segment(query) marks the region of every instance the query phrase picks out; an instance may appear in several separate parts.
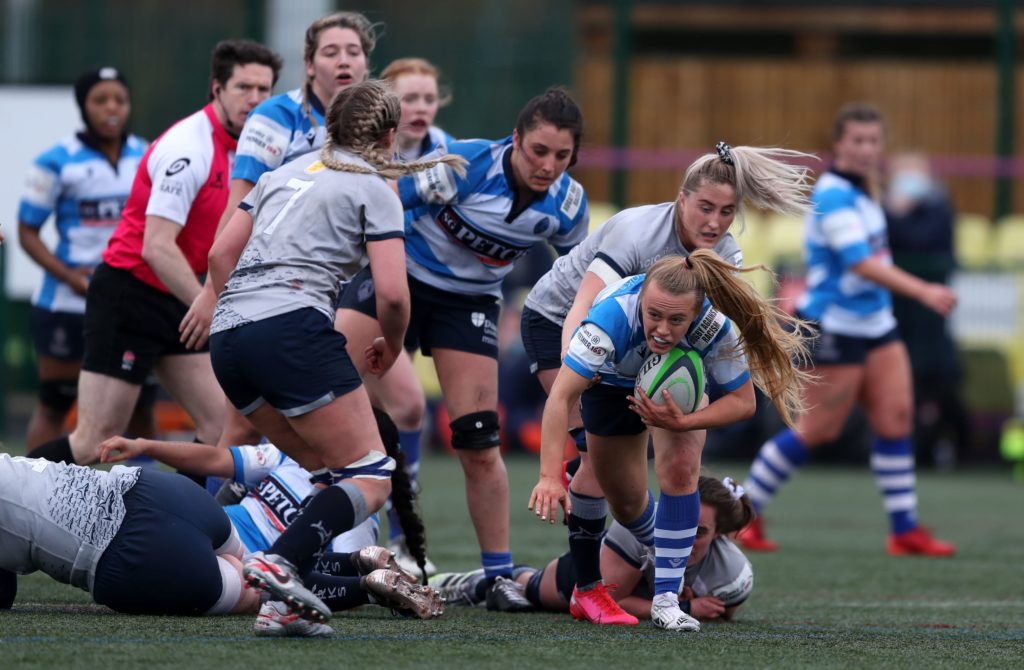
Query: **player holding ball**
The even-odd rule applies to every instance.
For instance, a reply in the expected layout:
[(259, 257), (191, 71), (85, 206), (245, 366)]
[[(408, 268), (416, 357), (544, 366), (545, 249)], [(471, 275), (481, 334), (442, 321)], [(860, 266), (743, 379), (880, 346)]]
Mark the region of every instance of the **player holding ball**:
[[(539, 517), (554, 524), (557, 508), (575, 512), (561, 482), (561, 456), (571, 408), (580, 402), (591, 465), (615, 519), (645, 546), (653, 549), (656, 565), (651, 618), (656, 626), (670, 630), (699, 631), (699, 622), (679, 607), (678, 594), (698, 524), (700, 507), (697, 485), (706, 430), (749, 418), (755, 410), (755, 384), (772, 399), (789, 425), (801, 408), (800, 393), (807, 374), (792, 363), (806, 358), (807, 344), (795, 320), (771, 305), (737, 274), (737, 268), (709, 250), (698, 249), (687, 257), (669, 256), (655, 263), (647, 273), (626, 278), (603, 290), (571, 340), (545, 406), (542, 423), (541, 472), (529, 504)], [(668, 376), (683, 378), (702, 391), (694, 381), (706, 371), (725, 392), (712, 403), (701, 402), (698, 410), (686, 414), (673, 400), (665, 383), (662, 398), (652, 399), (636, 386), (637, 376), (651, 354), (669, 358), (677, 347), (696, 351), (703, 366), (682, 366)], [(594, 623), (635, 625), (638, 619), (620, 609), (601, 584), (599, 552), (575, 558), (579, 574), (570, 604), (571, 615)], [(647, 487), (647, 454), (648, 430), (653, 436), (656, 474), (661, 492), (657, 511)], [(580, 531), (600, 537), (606, 521), (600, 514), (581, 514), (591, 523)]]

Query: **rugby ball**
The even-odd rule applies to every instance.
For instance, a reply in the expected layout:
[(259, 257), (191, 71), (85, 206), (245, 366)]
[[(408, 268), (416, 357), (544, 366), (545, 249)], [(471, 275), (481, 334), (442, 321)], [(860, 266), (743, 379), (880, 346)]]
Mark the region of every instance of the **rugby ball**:
[(663, 390), (668, 390), (677, 406), (686, 414), (696, 411), (700, 404), (705, 390), (705, 381), (703, 363), (697, 351), (688, 347), (677, 346), (665, 354), (653, 353), (645, 359), (636, 378), (636, 388), (641, 389), (657, 404), (664, 404)]

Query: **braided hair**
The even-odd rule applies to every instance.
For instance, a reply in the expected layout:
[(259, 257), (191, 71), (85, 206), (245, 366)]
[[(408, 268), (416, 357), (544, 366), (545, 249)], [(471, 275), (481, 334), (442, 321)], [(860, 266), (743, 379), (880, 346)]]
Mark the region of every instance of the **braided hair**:
[[(370, 80), (350, 87), (339, 92), (331, 102), (327, 115), (327, 136), (319, 158), (326, 167), (334, 170), (365, 174), (374, 174), (391, 179), (432, 168), (442, 163), (449, 166), (460, 176), (465, 176), (465, 158), (449, 154), (433, 160), (419, 160), (411, 162), (394, 161), (392, 146), (384, 141), (390, 131), (397, 129), (401, 113), (400, 102), (388, 83)], [(368, 167), (339, 160), (335, 147), (359, 156), (372, 166)]]
[(391, 503), (397, 515), (405, 537), (405, 543), (410, 553), (414, 557), (422, 575), (423, 583), (426, 584), (426, 547), (425, 528), (422, 520), (414, 506), (416, 496), (410, 479), (405, 467), (405, 455), (400, 449), (398, 428), (388, 414), (374, 406), (373, 411), (381, 437), (387, 453), (396, 463), (396, 468), (391, 477), (392, 485)]

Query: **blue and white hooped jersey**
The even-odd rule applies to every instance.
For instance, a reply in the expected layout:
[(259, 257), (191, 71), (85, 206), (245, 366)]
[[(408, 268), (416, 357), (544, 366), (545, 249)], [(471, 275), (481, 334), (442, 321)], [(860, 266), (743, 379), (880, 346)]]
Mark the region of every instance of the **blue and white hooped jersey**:
[[(600, 373), (602, 384), (631, 388), (644, 361), (650, 353), (644, 333), (640, 301), (640, 293), (646, 274), (626, 278), (607, 287), (598, 294), (590, 311), (574, 334), (563, 362), (574, 371), (588, 379)], [(701, 357), (707, 374), (715, 380), (724, 392), (731, 392), (743, 385), (750, 377), (746, 358), (730, 319), (720, 312), (705, 298), (703, 306), (680, 343), (696, 350)]]
[[(315, 490), (310, 481), (310, 473), (272, 444), (232, 447), (231, 452), (235, 466), (234, 479), (245, 484), (250, 489), (240, 504), (224, 508), (238, 532), (249, 553), (268, 549), (301, 510), (304, 502)], [(360, 525), (336, 537), (331, 546), (330, 551), (349, 552), (377, 543), (379, 524), (378, 516), (374, 514)]]
[(807, 289), (797, 305), (801, 315), (819, 322), (824, 332), (860, 337), (880, 337), (897, 326), (892, 313), (891, 295), (888, 290), (852, 271), (851, 267), (872, 256), (887, 265), (892, 263), (888, 242), (885, 216), (880, 206), (862, 188), (846, 177), (830, 169), (819, 178), (812, 193), (813, 210), (806, 219)]
[(515, 206), (516, 192), (511, 163), (512, 139), (508, 137), (498, 142), (483, 140), (456, 141), (448, 146), (448, 153), (463, 156), (468, 161), (466, 178), (460, 178), (447, 164), (398, 179), (399, 194), (406, 212), (406, 248), (408, 273), (417, 279), (442, 290), (455, 293), (501, 296), (501, 280), (512, 270), (512, 263), (538, 242), (548, 242), (562, 255), (586, 237), (589, 220), (586, 197), (582, 186), (565, 173), (544, 193), (537, 196), (515, 218), (510, 218)]
[(231, 179), (244, 179), (255, 184), (264, 173), (275, 169), (301, 155), (322, 148), (326, 137), (326, 127), (324, 106), (315, 96), (311, 99), (309, 112), (316, 121), (315, 125), (307, 113), (303, 112), (303, 88), (297, 88), (286, 93), (271, 97), (253, 109), (246, 121), (238, 141), (234, 166), (231, 175)]
[[(41, 228), (53, 213), (59, 236), (58, 246), (52, 251), (60, 261), (72, 268), (97, 266), (102, 261), (102, 254), (121, 217), (122, 210), (129, 196), (138, 167), (148, 143), (133, 134), (125, 140), (117, 166), (112, 165), (106, 156), (89, 143), (82, 133), (66, 137), (38, 157), (29, 169), (25, 190), (19, 205), (18, 220), (33, 228)], [(32, 297), (32, 305), (54, 312), (85, 313), (85, 298), (76, 294), (50, 273), (46, 273), (43, 282)]]
[(410, 162), (433, 153), (440, 155), (447, 153), (449, 145), (456, 141), (455, 138), (442, 129), (436, 126), (430, 126), (427, 133), (424, 137), (422, 142), (412, 151), (403, 153), (400, 149), (396, 151), (396, 158), (403, 161)]

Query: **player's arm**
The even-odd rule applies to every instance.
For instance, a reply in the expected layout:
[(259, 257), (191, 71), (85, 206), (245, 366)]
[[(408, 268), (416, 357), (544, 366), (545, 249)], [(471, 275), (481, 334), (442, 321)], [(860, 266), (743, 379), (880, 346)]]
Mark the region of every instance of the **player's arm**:
[(380, 376), (388, 370), (402, 351), (405, 334), (409, 320), (411, 303), (406, 272), (404, 239), (399, 236), (375, 241), (368, 241), (366, 247), (376, 298), (378, 321), (383, 335), (366, 352), (369, 372)]
[(106, 439), (100, 446), (100, 461), (104, 463), (113, 463), (144, 455), (177, 469), (202, 475), (230, 478), (234, 473), (234, 462), (229, 449), (191, 442), (171, 442), (143, 439), (129, 439), (119, 436)]
[(40, 228), (19, 220), (18, 236), (20, 245), (29, 257), (39, 265), (42, 269), (66, 284), (78, 295), (85, 295), (88, 287), (89, 278), (92, 273), (91, 268), (71, 268), (61, 261), (47, 246), (42, 240), (40, 234)]
[(561, 465), (571, 410), (579, 401), (581, 395), (591, 383), (591, 377), (583, 375), (563, 363), (553, 384), (543, 410), (541, 429), (540, 473), (538, 482), (531, 493), (528, 506), (540, 519), (555, 524), (558, 506), (562, 507), (567, 518), (571, 510), (571, 504), (561, 481)]
[(249, 212), (242, 208), (236, 208), (233, 215), (224, 229), (211, 246), (208, 258), (208, 281), (217, 297), (222, 293), (230, 275), (236, 266), (241, 255), (252, 234), (253, 220)]
[(593, 305), (595, 297), (607, 286), (606, 280), (588, 269), (584, 275), (571, 307), (564, 321), (562, 330), (561, 351), (563, 356), (568, 349), (569, 343), (573, 335)]
[(719, 398), (690, 414), (684, 414), (672, 398), (668, 390), (663, 391), (664, 404), (660, 405), (654, 403), (641, 388), (636, 388), (634, 395), (629, 397), (630, 409), (638, 414), (647, 425), (675, 432), (683, 432), (721, 427), (751, 418), (756, 410), (756, 399), (753, 381), (748, 376), (744, 382), (734, 389), (728, 391)]
[(897, 267), (886, 264), (874, 257), (869, 257), (851, 266), (853, 272), (900, 295), (916, 300), (941, 315), (947, 316), (957, 304), (956, 294), (948, 287), (943, 284), (925, 281)]
[[(201, 348), (207, 341), (218, 294), (214, 289), (209, 272), (201, 290), (190, 306), (179, 327), (180, 341), (190, 348)], [(227, 206), (218, 223), (215, 239), (219, 236), (246, 195), (254, 188), (255, 184), (245, 179), (231, 179)]]
[(183, 226), (176, 222), (157, 215), (146, 215), (143, 242), (142, 257), (175, 297), (185, 304), (190, 305), (201, 290), (201, 286), (199, 281), (181, 250), (176, 243), (176, 238), (183, 231)]

